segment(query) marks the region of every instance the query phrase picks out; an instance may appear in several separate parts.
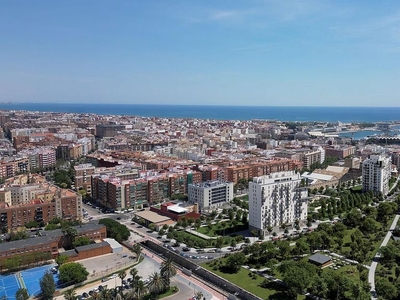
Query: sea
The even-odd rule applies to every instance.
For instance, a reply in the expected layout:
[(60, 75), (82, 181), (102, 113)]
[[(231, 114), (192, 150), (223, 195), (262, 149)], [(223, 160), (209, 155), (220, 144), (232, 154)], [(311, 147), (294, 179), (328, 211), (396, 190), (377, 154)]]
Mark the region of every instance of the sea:
[(153, 117), (180, 118), (191, 118), (225, 120), (251, 120), (255, 119), (266, 120), (295, 121), (310, 121), (335, 122), (339, 121), (344, 123), (355, 122), (373, 122), (400, 121), (400, 107), (320, 107), (298, 106), (232, 106), (210, 105), (173, 105), (139, 104), (117, 104), (75, 103), (0, 103), (0, 110), (18, 110), (52, 112), (79, 113), (91, 113), (101, 115), (123, 115)]

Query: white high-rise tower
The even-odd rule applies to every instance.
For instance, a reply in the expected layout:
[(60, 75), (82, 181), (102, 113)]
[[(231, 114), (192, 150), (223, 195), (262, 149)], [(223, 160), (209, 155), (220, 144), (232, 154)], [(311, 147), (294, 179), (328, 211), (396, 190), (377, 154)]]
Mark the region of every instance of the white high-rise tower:
[(362, 173), (363, 191), (373, 191), (375, 194), (380, 192), (384, 195), (387, 195), (389, 191), (389, 182), (391, 174), (391, 158), (383, 155), (370, 155), (369, 158), (365, 159), (362, 164)]
[(292, 224), (297, 220), (301, 221), (307, 219), (308, 195), (308, 191), (306, 187), (301, 187), (301, 179), (300, 174), (290, 171), (285, 172), (278, 172), (259, 177), (254, 177), (252, 182), (249, 182), (249, 220), (250, 230), (255, 229), (265, 234), (269, 226), (275, 227), (284, 224)]

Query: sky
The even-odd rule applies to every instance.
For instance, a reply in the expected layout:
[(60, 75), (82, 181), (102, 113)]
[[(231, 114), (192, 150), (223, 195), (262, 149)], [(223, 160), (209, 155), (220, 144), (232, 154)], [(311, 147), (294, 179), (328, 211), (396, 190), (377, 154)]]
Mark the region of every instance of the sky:
[(80, 103), (180, 104), (290, 106), (400, 106), (400, 0), (381, 1), (273, 0), (150, 0), (108, 1), (96, 0), (62, 1), (0, 0), (0, 101), (25, 102)]

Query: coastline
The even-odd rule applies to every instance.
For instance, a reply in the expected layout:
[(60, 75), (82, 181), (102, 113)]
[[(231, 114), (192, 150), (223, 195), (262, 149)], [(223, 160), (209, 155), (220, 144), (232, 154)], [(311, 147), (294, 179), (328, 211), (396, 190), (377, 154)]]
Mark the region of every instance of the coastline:
[(346, 123), (370, 123), (400, 121), (400, 107), (314, 107), (306, 106), (302, 107), (296, 106), (244, 106), (192, 105), (163, 105), (141, 104), (112, 104), (80, 103), (12, 103), (10, 104), (0, 104), (0, 110), (4, 111), (19, 111), (65, 113), (132, 116), (141, 117), (192, 119), (229, 120), (240, 120), (244, 121), (259, 120), (271, 121), (276, 120), (287, 122), (326, 122), (335, 123), (339, 122)]

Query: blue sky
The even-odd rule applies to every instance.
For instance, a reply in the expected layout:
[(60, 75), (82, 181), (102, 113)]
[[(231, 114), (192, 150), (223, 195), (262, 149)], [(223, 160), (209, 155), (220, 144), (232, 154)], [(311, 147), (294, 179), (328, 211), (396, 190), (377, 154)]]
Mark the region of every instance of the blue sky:
[(400, 106), (400, 1), (251, 0), (239, 1), (234, 0), (186, 1), (171, 0), (107, 1), (36, 1), (0, 0), (0, 101), (29, 102), (74, 102), (101, 103), (186, 104), (322, 106)]

